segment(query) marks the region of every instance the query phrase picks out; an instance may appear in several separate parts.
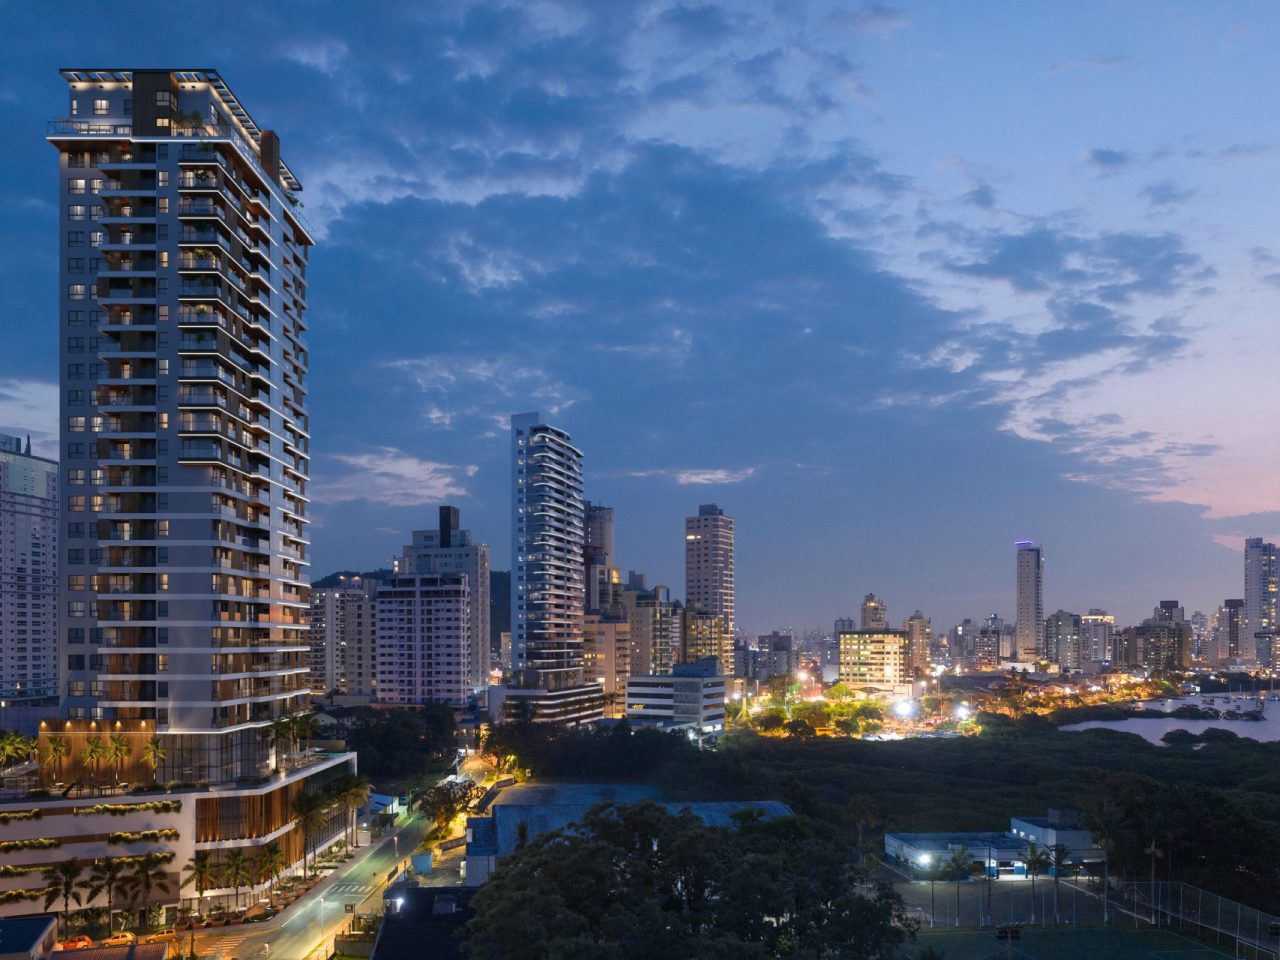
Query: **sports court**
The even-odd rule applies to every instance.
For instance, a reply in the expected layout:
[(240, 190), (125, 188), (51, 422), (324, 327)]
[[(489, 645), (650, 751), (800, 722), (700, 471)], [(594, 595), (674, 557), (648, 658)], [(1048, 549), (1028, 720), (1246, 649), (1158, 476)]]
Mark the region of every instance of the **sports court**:
[[(1035, 929), (1023, 927), (1020, 939), (1009, 941), (998, 940), (992, 931), (920, 929), (915, 947), (907, 947), (906, 956), (913, 956), (929, 945), (942, 952), (947, 960), (997, 960), (1008, 957), (1024, 960), (1167, 960), (1217, 960), (1236, 957), (1233, 944), (1205, 945), (1168, 930), (1087, 927), (1068, 929)], [(1252, 956), (1252, 951), (1243, 945), (1241, 957)], [(1257, 957), (1275, 956), (1264, 951)]]

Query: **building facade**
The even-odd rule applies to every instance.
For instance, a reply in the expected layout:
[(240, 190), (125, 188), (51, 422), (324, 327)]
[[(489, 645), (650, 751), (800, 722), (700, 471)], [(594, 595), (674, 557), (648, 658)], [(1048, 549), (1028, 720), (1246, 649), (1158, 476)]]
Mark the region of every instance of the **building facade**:
[(29, 438), (24, 448), (19, 438), (0, 434), (0, 699), (7, 714), (9, 704), (56, 703), (58, 692), (58, 604), (59, 526), (58, 463), (32, 455)]
[(1062, 671), (1079, 670), (1086, 660), (1081, 615), (1059, 610), (1045, 620), (1045, 655), (1052, 661), (1058, 664)]
[(726, 631), (723, 616), (697, 608), (689, 607), (684, 612), (681, 663), (692, 663), (711, 657), (717, 658), (722, 665), (732, 666), (734, 642), (732, 634)]
[(731, 678), (724, 675), (722, 662), (715, 658), (706, 658), (692, 663), (677, 664), (669, 675), (631, 677), (626, 684), (626, 716), (629, 721), (663, 728), (688, 730), (700, 740), (724, 733), (726, 697)]
[(378, 586), (376, 597), (376, 687), (378, 703), (406, 706), (442, 701), (461, 708), (473, 697), (470, 612), (472, 608), (468, 576), (461, 574), (396, 574)]
[(932, 636), (931, 623), (918, 609), (904, 622), (903, 629), (908, 638), (910, 665), (912, 671), (918, 674), (928, 673), (931, 665), (931, 652)]
[(838, 636), (840, 653), (839, 678), (841, 683), (864, 692), (869, 696), (892, 697), (910, 693), (912, 685), (909, 664), (909, 640), (904, 632), (891, 630), (842, 632)]
[(1115, 629), (1115, 618), (1102, 609), (1092, 608), (1089, 612), (1081, 617), (1081, 627), (1083, 654), (1088, 660), (1096, 662), (1108, 661), (1113, 658), (1113, 636)]
[(459, 575), (467, 578), (469, 601), (469, 659), (467, 669), (467, 682), (474, 693), (487, 686), (491, 669), (490, 622), (490, 551), (487, 545), (473, 543), (471, 530), (460, 529), (460, 512), (456, 507), (442, 506), (439, 510), (439, 526), (437, 530), (412, 531), (412, 543), (403, 548), (402, 556), (392, 561), (396, 574), (436, 575), (441, 576)]
[(867, 593), (861, 603), (860, 616), (861, 630), (866, 631), (888, 630), (887, 607), (883, 600), (872, 593)]
[(647, 589), (642, 575), (632, 572), (620, 594), (620, 601), (630, 623), (631, 651), (630, 661), (632, 674), (668, 674), (680, 659), (683, 639), (684, 609), (680, 603), (672, 599), (670, 589), (662, 584)]
[(1258, 642), (1260, 634), (1264, 646), (1271, 647), (1270, 639), (1277, 629), (1277, 601), (1280, 596), (1280, 561), (1275, 544), (1256, 537), (1246, 539), (1244, 551), (1244, 605), (1240, 656), (1242, 660), (1258, 660)]
[(602, 716), (603, 692), (599, 685), (584, 683), (582, 637), (585, 590), (584, 561), (585, 534), (581, 452), (574, 446), (568, 433), (546, 422), (537, 412), (512, 416), (512, 643), (511, 682), (500, 694), (505, 713), (523, 715), (537, 721), (583, 723)]
[(686, 607), (707, 612), (721, 619), (725, 633), (732, 639), (735, 628), (735, 538), (734, 519), (715, 504), (699, 505), (698, 515), (685, 519), (685, 535)]
[(604, 693), (605, 717), (616, 717), (622, 715), (626, 684), (631, 672), (631, 624), (624, 610), (618, 606), (606, 612), (589, 612), (584, 617), (584, 676), (587, 682), (599, 684)]
[(281, 158), (279, 138), (258, 126), (215, 70), (66, 70), (70, 117), (49, 124), (48, 141), (59, 151), (62, 485), (66, 493), (60, 647), (64, 715), (73, 726), (100, 723), (155, 730), (166, 745), (163, 779), (218, 783), (267, 773), (276, 765), (263, 730), (273, 721), (308, 708), (307, 494), (309, 445), (305, 308), (310, 231), (296, 209), (301, 186)]
[(1044, 617), (1043, 594), (1043, 575), (1044, 563), (1042, 547), (1031, 541), (1018, 541), (1016, 545), (1016, 608), (1015, 641), (1019, 657), (1044, 655), (1043, 621)]
[(311, 592), (309, 628), (309, 680), (313, 697), (330, 695), (371, 700), (376, 696), (376, 615), (375, 594), (380, 582), (353, 576), (340, 578), (338, 586), (314, 588)]

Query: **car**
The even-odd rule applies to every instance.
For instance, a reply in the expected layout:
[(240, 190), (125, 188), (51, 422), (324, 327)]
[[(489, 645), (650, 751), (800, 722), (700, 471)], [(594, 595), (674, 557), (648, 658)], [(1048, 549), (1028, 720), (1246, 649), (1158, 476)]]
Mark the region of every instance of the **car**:
[(77, 935), (66, 940), (59, 942), (58, 947), (62, 950), (69, 950), (88, 949), (93, 947), (93, 943), (92, 939), (85, 935)]
[(137, 937), (132, 931), (119, 931), (104, 939), (101, 943), (102, 946), (113, 946), (132, 945), (137, 942)]

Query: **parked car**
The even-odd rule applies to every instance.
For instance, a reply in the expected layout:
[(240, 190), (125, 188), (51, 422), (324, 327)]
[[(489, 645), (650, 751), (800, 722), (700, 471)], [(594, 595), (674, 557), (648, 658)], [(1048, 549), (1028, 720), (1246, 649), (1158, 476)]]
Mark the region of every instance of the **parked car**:
[(102, 946), (113, 946), (132, 945), (137, 942), (137, 937), (132, 931), (119, 931), (104, 939), (101, 943)]
[(93, 942), (91, 938), (85, 935), (78, 935), (58, 943), (58, 948), (62, 950), (69, 950), (88, 949), (93, 947)]

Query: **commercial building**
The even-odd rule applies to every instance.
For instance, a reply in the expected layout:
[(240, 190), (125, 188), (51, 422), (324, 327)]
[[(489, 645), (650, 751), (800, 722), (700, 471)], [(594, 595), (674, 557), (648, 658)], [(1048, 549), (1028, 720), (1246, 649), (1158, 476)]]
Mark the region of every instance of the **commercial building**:
[[(0, 434), (0, 705), (0, 717), (7, 721), (23, 706), (56, 706), (58, 694), (58, 603), (59, 523), (58, 466), (55, 461), (32, 455), (29, 438), (24, 446), (18, 437)], [(20, 726), (34, 734), (34, 715), (29, 723), (3, 723), (8, 729)], [(75, 476), (83, 484), (83, 473)]]
[(441, 701), (460, 707), (466, 705), (476, 691), (472, 677), (472, 644), (470, 580), (465, 574), (411, 574), (395, 574), (379, 585), (376, 594), (376, 688), (378, 702), (406, 706)]
[(1016, 607), (1015, 640), (1018, 658), (1041, 657), (1044, 651), (1043, 622), (1044, 618), (1043, 595), (1043, 578), (1044, 560), (1041, 545), (1031, 541), (1017, 541), (1016, 546)]
[(1058, 664), (1062, 671), (1080, 670), (1085, 659), (1081, 615), (1059, 610), (1045, 620), (1045, 654), (1049, 660)]
[(512, 416), (512, 660), (509, 686), (496, 690), (490, 707), (541, 722), (584, 723), (602, 716), (603, 692), (598, 684), (585, 683), (583, 674), (582, 625), (585, 591), (583, 560), (585, 540), (582, 489), (582, 455), (567, 432), (546, 422), (537, 412)]
[(329, 695), (346, 698), (348, 702), (370, 702), (376, 695), (376, 607), (374, 598), (380, 581), (354, 576), (342, 576), (336, 586), (312, 588), (309, 629), (309, 681), (313, 696), (322, 697)]
[(634, 723), (654, 726), (666, 730), (685, 730), (699, 740), (717, 736), (724, 732), (727, 690), (733, 679), (724, 675), (722, 663), (716, 658), (710, 657), (694, 662), (675, 665), (671, 674), (656, 676), (632, 676), (626, 683), (626, 718)]
[(62, 485), (67, 492), (61, 639), (64, 714), (78, 730), (92, 723), (157, 731), (167, 749), (161, 779), (217, 783), (266, 774), (277, 764), (262, 729), (308, 707), (307, 483), (310, 439), (306, 395), (306, 270), (312, 236), (295, 207), (301, 186), (281, 158), (279, 137), (260, 129), (215, 70), (67, 69), (71, 117), (49, 124), (48, 141), (59, 151)]
[(839, 681), (870, 696), (887, 698), (910, 695), (912, 688), (907, 635), (901, 631), (888, 630), (841, 632), (837, 637), (839, 644)]
[(457, 507), (443, 506), (439, 508), (439, 525), (437, 530), (420, 530), (412, 532), (412, 543), (403, 548), (402, 556), (393, 561), (394, 573), (430, 576), (464, 576), (467, 581), (469, 601), (469, 631), (466, 681), (474, 694), (487, 686), (491, 667), (490, 644), (490, 551), (487, 545), (473, 543), (471, 531), (460, 529), (460, 512)]
[(631, 624), (624, 610), (620, 606), (604, 612), (590, 612), (584, 615), (583, 639), (584, 678), (589, 683), (599, 684), (604, 694), (605, 716), (616, 717), (622, 714), (626, 685), (631, 673)]
[(687, 608), (700, 610), (720, 618), (724, 634), (732, 638), (735, 630), (734, 519), (715, 504), (699, 505), (698, 514), (685, 520), (685, 556), (686, 584), (685, 601)]
[(875, 631), (888, 629), (887, 608), (883, 600), (872, 593), (867, 593), (864, 598), (860, 610), (860, 628), (864, 631)]

